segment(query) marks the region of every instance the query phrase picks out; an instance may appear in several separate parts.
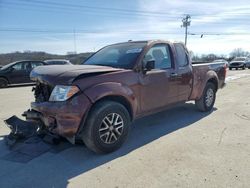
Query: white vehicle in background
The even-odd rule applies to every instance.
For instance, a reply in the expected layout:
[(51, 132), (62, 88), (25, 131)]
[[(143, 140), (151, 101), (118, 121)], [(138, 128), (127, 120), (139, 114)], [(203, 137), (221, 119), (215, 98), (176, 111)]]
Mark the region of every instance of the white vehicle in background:
[(69, 60), (63, 59), (52, 59), (48, 60), (43, 61), (48, 65), (72, 65), (72, 64)]

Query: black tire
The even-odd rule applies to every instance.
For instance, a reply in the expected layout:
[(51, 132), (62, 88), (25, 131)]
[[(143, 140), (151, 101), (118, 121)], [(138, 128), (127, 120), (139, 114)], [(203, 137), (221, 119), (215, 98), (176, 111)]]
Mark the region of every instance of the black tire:
[(250, 67), (247, 68), (250, 69)]
[(8, 81), (4, 78), (0, 78), (0, 88), (6, 88), (8, 85)]
[[(82, 139), (86, 146), (91, 150), (97, 153), (107, 153), (112, 152), (116, 150), (121, 147), (121, 146), (125, 141), (128, 135), (130, 127), (131, 119), (128, 110), (121, 104), (116, 102), (110, 101), (102, 101), (94, 105), (89, 114), (83, 129), (82, 135)], [(124, 124), (120, 124), (115, 125), (118, 120)], [(124, 127), (119, 128), (122, 125)], [(112, 120), (116, 119), (115, 122)], [(120, 117), (117, 119), (115, 118)]]
[(232, 70), (232, 68), (229, 68), (229, 70)]
[(244, 65), (242, 69), (245, 70), (245, 66)]
[(214, 84), (210, 82), (208, 82), (206, 86), (200, 99), (195, 101), (195, 104), (199, 111), (206, 112), (211, 111), (214, 105), (216, 97), (216, 88)]
[(235, 69), (238, 70), (238, 68)]

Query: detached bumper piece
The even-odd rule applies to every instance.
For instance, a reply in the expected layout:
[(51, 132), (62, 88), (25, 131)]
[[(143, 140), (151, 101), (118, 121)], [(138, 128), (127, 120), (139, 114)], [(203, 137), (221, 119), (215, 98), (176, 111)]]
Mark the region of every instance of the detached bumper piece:
[(35, 135), (39, 127), (38, 125), (32, 122), (29, 122), (22, 120), (15, 116), (13, 116), (8, 119), (4, 121), (11, 131), (9, 135), (5, 137), (6, 144), (11, 147), (12, 146), (19, 140), (25, 139), (31, 137)]
[(56, 144), (60, 143), (60, 137), (52, 134), (45, 129), (43, 125), (39, 120), (40, 116), (38, 112), (27, 110), (29, 111), (24, 112), (23, 116), (25, 116), (27, 120), (27, 121), (22, 120), (15, 116), (13, 116), (8, 119), (4, 121), (11, 131), (10, 134), (5, 137), (5, 141), (6, 143), (9, 147), (13, 147), (17, 142), (23, 142), (29, 138), (32, 137), (41, 137), (47, 143), (52, 144)]

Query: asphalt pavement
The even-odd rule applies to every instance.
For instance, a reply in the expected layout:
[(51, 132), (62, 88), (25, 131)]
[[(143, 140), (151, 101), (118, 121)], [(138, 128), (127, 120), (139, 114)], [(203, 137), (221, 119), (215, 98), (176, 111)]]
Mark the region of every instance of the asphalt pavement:
[(0, 187), (18, 187), (22, 188), (33, 187), (37, 188), (42, 187), (89, 187), (113, 188), (130, 187), (218, 187), (249, 187), (250, 182), (250, 70), (240, 70), (236, 71), (228, 71), (227, 86), (218, 92), (214, 110), (209, 113), (197, 112), (192, 102), (160, 113), (137, 120), (133, 123), (130, 136), (122, 148), (115, 152), (107, 155), (97, 155), (88, 150), (84, 145), (80, 144), (73, 146), (68, 143), (64, 142), (57, 146), (52, 146), (34, 139), (10, 149), (4, 144), (3, 136), (9, 134), (9, 130), (2, 121), (13, 115), (21, 116), (22, 112), (28, 109), (30, 101), (34, 100), (30, 86), (0, 89)]

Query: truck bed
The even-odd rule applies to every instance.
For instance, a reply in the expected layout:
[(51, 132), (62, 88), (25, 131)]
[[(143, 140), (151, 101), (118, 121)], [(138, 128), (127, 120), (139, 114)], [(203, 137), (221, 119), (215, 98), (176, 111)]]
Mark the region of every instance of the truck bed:
[(212, 75), (216, 78), (218, 82), (217, 89), (221, 88), (223, 87), (225, 83), (224, 83), (226, 75), (226, 64), (224, 63), (195, 63), (197, 64), (192, 64), (193, 70), (193, 88), (192, 92), (190, 96), (190, 100), (195, 100), (199, 98), (200, 97), (205, 86), (205, 84)]

